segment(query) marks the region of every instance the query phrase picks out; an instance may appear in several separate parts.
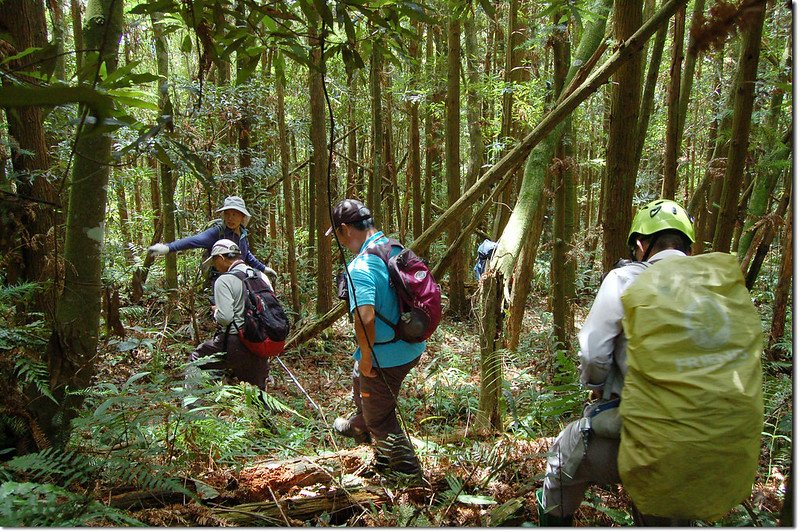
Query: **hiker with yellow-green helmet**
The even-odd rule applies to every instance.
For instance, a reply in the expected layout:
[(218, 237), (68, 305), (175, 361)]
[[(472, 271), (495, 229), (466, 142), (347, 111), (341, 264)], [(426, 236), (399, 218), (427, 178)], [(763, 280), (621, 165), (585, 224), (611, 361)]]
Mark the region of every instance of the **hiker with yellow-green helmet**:
[(634, 516), (638, 524), (662, 526), (688, 525), (690, 519), (714, 520), (747, 497), (756, 472), (762, 407), (760, 362), (761, 344), (760, 323), (733, 255), (717, 253), (688, 257), (695, 236), (690, 215), (673, 200), (655, 200), (637, 211), (627, 238), (632, 261), (611, 271), (604, 279), (578, 337), (580, 348), (580, 380), (590, 391), (590, 400), (581, 417), (563, 429), (550, 450), (543, 488), (537, 491), (540, 526), (568, 526), (589, 485), (622, 483), (638, 508)]

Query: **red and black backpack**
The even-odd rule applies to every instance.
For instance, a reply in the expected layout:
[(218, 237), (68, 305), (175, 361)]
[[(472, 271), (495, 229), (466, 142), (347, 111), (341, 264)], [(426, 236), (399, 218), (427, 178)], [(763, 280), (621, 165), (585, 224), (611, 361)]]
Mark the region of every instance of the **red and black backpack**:
[(271, 357), (278, 356), (283, 350), (290, 328), (288, 319), (274, 292), (255, 270), (244, 272), (240, 270), (225, 272), (234, 275), (242, 280), (244, 289), (244, 325), (238, 329), (238, 336), (245, 347), (256, 356), (263, 357)]

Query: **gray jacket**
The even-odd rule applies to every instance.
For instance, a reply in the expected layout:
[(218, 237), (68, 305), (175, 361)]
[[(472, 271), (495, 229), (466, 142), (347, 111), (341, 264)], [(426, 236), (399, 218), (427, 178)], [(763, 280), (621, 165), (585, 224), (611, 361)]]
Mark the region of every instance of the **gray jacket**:
[[(217, 323), (225, 329), (232, 321), (238, 329), (244, 324), (244, 312), (245, 308), (244, 297), (244, 288), (243, 283), (239, 278), (234, 275), (220, 275), (215, 282), (214, 287), (214, 292), (215, 302), (217, 307), (214, 312), (214, 318)], [(234, 266), (230, 271), (239, 271), (246, 272), (253, 269), (242, 262)]]

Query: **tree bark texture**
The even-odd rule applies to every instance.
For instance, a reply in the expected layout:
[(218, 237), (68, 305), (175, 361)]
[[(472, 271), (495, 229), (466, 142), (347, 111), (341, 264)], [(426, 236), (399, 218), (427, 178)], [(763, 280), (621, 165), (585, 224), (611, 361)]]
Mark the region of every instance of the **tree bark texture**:
[[(3, 201), (0, 207), (0, 227), (4, 235), (0, 240), (3, 245), (3, 252), (20, 259), (10, 261), (8, 282), (15, 282), (15, 262), (22, 263), (17, 275), (25, 280), (42, 284), (43, 289), (34, 296), (34, 307), (52, 320), (60, 278), (56, 271), (56, 253), (57, 230), (60, 221), (54, 208), (59, 203), (58, 194), (51, 181), (50, 168), (51, 163), (43, 123), (43, 108), (31, 106), (6, 110), (12, 167), (17, 176), (17, 191), (20, 202)], [(0, 32), (9, 35), (14, 49), (5, 55), (20, 53), (31, 47), (47, 47), (47, 27), (43, 0), (8, 0), (0, 4)], [(41, 60), (47, 59), (40, 53), (34, 53), (19, 60), (11, 61), (7, 66), (20, 70), (14, 74), (26, 80), (25, 72), (43, 74)], [(4, 76), (3, 85), (9, 85), (9, 79)]]
[[(322, 83), (325, 70), (325, 59), (321, 53), (318, 36), (314, 29), (309, 36), (309, 43), (311, 50), (311, 62), (316, 68), (309, 68), (309, 89), (311, 117), (310, 126), (310, 134), (313, 150), (311, 171), (314, 177), (313, 184), (317, 192), (316, 203), (309, 206), (316, 211), (316, 226), (314, 230), (317, 237), (316, 256), (317, 276), (316, 313), (322, 316), (332, 308), (332, 271), (331, 240), (323, 235), (331, 223), (328, 199), (328, 157), (326, 131), (325, 97)], [(316, 26), (317, 21), (310, 21), (312, 28)]]
[[(635, 152), (638, 116), (641, 100), (641, 54), (637, 52), (615, 73), (612, 91), (611, 113), (606, 161), (606, 172), (603, 184), (605, 188), (605, 215), (603, 221), (603, 271), (608, 271), (619, 258), (628, 256), (626, 237), (632, 220), (632, 202), (638, 165)], [(614, 4), (615, 36), (617, 41), (623, 41), (633, 34), (642, 23), (642, 0), (622, 0)]]
[[(508, 10), (507, 39), (505, 52), (505, 69), (504, 79), (506, 86), (503, 93), (500, 141), (508, 146), (502, 152), (506, 153), (510, 147), (520, 137), (520, 127), (514, 117), (514, 94), (517, 84), (525, 79), (525, 72), (521, 64), (523, 53), (520, 49), (525, 37), (525, 28), (521, 26), (519, 19), (520, 0), (510, 0)], [(492, 233), (495, 240), (499, 239), (500, 235), (508, 221), (513, 204), (512, 197), (515, 189), (510, 184), (504, 192), (495, 217)]]
[[(451, 18), (448, 23), (448, 83), (446, 99), (446, 131), (445, 135), (446, 151), (447, 190), (449, 203), (454, 204), (460, 197), (462, 192), (460, 170), (460, 70), (461, 49), (460, 45), (461, 25), (457, 19)], [(449, 275), (449, 314), (456, 318), (461, 318), (466, 316), (468, 312), (468, 303), (466, 297), (464, 284), (465, 280), (465, 255), (463, 247), (455, 253)], [(455, 241), (462, 231), (462, 217), (456, 217), (449, 227), (448, 236), (450, 242)]]
[[(169, 82), (170, 76), (168, 46), (162, 21), (163, 17), (162, 13), (152, 13), (151, 18), (157, 63), (157, 69), (159, 77), (159, 111), (161, 115), (172, 115), (172, 105), (169, 92)], [(163, 229), (163, 237), (166, 242), (173, 242), (177, 236), (175, 216), (176, 207), (174, 198), (175, 182), (172, 167), (167, 163), (161, 161), (159, 165), (160, 179), (160, 197), (162, 201)], [(177, 297), (177, 257), (175, 253), (167, 253), (165, 257), (165, 286), (170, 290), (171, 298)]]
[[(105, 209), (112, 138), (109, 134), (80, 130), (76, 143), (68, 210), (64, 253), (65, 281), (63, 293), (57, 304), (55, 326), (48, 349), (51, 391), (59, 401), (58, 406), (45, 398), (35, 401), (33, 408), (44, 430), (58, 446), (65, 444), (71, 420), (82, 403), (82, 396), (78, 392), (88, 386), (96, 371), (95, 361), (98, 338), (102, 288), (101, 280)], [(107, 73), (112, 73), (117, 65), (117, 51), (122, 29), (123, 7), (121, 2), (113, 0), (90, 0), (87, 6), (84, 33), (87, 47), (100, 50), (100, 60), (105, 62)], [(91, 83), (93, 78), (82, 80)]]
[(682, 69), (685, 26), (685, 6), (677, 11), (673, 23), (673, 45), (670, 69), (670, 80), (667, 97), (667, 120), (664, 156), (663, 180), (660, 197), (674, 200), (677, 186), (677, 177), (678, 159), (681, 143), (681, 131), (677, 128), (681, 122), (679, 115), (681, 73)]
[(371, 210), (375, 222), (379, 227), (382, 219), (382, 213), (380, 192), (382, 188), (382, 177), (384, 173), (383, 149), (384, 139), (382, 100), (382, 83), (383, 59), (380, 43), (374, 43), (370, 63), (370, 90), (372, 107), (371, 112), (372, 147), (372, 172), (369, 178), (368, 197), (367, 207)]
[(276, 74), (277, 120), (280, 149), (280, 161), (283, 180), (283, 190), (284, 212), (283, 220), (284, 236), (287, 247), (287, 257), (286, 268), (289, 274), (291, 290), (291, 305), (295, 316), (299, 316), (301, 309), (298, 280), (294, 217), (292, 200), (293, 196), (293, 181), (289, 172), (290, 157), (285, 114), (285, 74), (283, 66), (283, 59), (276, 61)]
[(730, 251), (731, 241), (736, 220), (738, 202), (748, 148), (757, 71), (760, 51), (760, 44), (766, 9), (766, 0), (752, 3), (753, 15), (749, 28), (744, 32), (736, 84), (736, 95), (733, 108), (732, 133), (722, 190), (721, 202), (712, 245), (714, 251), (726, 252)]
[(784, 335), (786, 322), (787, 308), (791, 297), (793, 281), (793, 245), (793, 227), (792, 218), (793, 208), (790, 204), (784, 225), (784, 232), (782, 240), (781, 263), (775, 290), (775, 296), (772, 320), (768, 342), (769, 360), (777, 360), (777, 349), (776, 344), (782, 340)]

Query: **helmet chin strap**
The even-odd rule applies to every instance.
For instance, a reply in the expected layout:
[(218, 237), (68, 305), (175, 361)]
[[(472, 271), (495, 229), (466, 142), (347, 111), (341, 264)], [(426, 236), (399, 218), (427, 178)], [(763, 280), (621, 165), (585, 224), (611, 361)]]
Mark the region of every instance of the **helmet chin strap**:
[(658, 237), (656, 237), (651, 239), (641, 261), (643, 262), (647, 261), (650, 256), (650, 254), (655, 244), (658, 239)]

